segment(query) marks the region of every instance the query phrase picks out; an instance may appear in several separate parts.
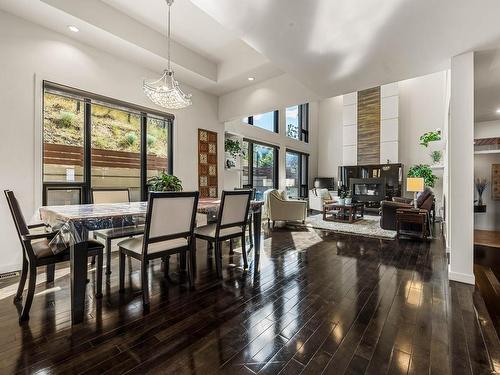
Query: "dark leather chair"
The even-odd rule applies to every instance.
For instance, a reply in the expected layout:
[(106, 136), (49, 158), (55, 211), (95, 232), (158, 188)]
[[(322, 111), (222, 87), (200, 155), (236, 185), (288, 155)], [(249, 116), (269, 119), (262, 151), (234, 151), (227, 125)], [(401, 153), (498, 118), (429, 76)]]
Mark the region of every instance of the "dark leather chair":
[[(380, 212), (381, 214), (380, 225), (382, 229), (391, 230), (396, 230), (396, 213), (397, 209), (404, 208), (413, 208), (412, 200), (410, 199), (398, 197), (394, 197), (392, 201), (381, 201), (381, 207)], [(430, 188), (426, 188), (417, 198), (417, 207), (425, 210), (430, 214), (431, 209), (433, 208), (434, 202), (434, 194)]]
[[(13, 303), (17, 303), (21, 301), (26, 280), (29, 272), (28, 292), (19, 321), (24, 321), (29, 319), (29, 313), (33, 299), (36, 285), (37, 267), (42, 266), (47, 266), (47, 282), (54, 282), (55, 270), (55, 264), (70, 260), (70, 255), (69, 248), (65, 248), (60, 252), (55, 255), (49, 245), (50, 241), (58, 232), (50, 232), (30, 233), (30, 229), (40, 227), (44, 227), (44, 224), (40, 224), (28, 226), (25, 221), (16, 198), (13, 192), (9, 190), (4, 190), (23, 251), (23, 258), (21, 276), (17, 292)], [(97, 268), (96, 297), (102, 297), (103, 245), (99, 242), (91, 240), (88, 243), (88, 257), (97, 256)]]

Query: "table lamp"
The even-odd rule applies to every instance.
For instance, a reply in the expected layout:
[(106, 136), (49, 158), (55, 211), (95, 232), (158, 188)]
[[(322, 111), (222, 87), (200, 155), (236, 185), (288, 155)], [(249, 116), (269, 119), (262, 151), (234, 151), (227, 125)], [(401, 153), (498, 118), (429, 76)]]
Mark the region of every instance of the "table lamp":
[(285, 186), (287, 187), (291, 187), (295, 186), (295, 179), (292, 179), (289, 178), (285, 179)]
[(424, 191), (424, 178), (416, 178), (408, 177), (407, 180), (407, 191), (410, 192), (414, 192), (414, 208), (418, 210), (417, 203), (417, 193), (420, 192)]

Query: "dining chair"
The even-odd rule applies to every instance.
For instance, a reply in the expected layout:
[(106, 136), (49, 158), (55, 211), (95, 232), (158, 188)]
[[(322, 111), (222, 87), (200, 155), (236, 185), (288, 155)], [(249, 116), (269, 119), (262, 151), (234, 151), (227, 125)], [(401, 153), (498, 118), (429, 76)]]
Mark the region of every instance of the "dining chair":
[[(101, 238), (105, 241), (106, 257), (106, 273), (107, 275), (111, 274), (111, 249), (112, 241), (118, 239), (140, 235), (144, 233), (144, 225), (137, 225), (130, 223), (128, 223), (133, 225), (123, 225), (108, 229), (97, 230), (93, 232), (94, 239)], [(96, 204), (113, 203), (130, 203), (130, 193), (128, 189), (92, 189), (92, 203)], [(94, 258), (91, 262), (94, 263)]]
[[(44, 227), (45, 224), (27, 225), (20, 209), (19, 204), (13, 192), (9, 190), (4, 190), (9, 207), (23, 251), (23, 257), (21, 275), (16, 295), (15, 294), (14, 303), (19, 303), (22, 299), (25, 284), (29, 273), (28, 293), (20, 317), (20, 321), (25, 321), (29, 319), (29, 313), (33, 299), (36, 285), (37, 271), (37, 267), (42, 266), (46, 266), (47, 270), (47, 282), (53, 282), (55, 275), (55, 264), (70, 260), (70, 252), (68, 247), (55, 255), (49, 245), (50, 241), (58, 232), (50, 232), (30, 233), (30, 230), (38, 227)], [(103, 246), (100, 242), (92, 240), (88, 240), (88, 256), (97, 256), (97, 263), (96, 298), (102, 297), (102, 278)]]
[[(250, 251), (253, 247), (253, 213), (249, 210), (248, 221), (249, 245), (250, 245), (248, 251)], [(234, 188), (235, 191), (247, 190), (251, 190), (252, 191), (251, 200), (255, 200), (256, 192), (256, 188), (248, 188), (244, 187), (242, 188)], [(233, 252), (232, 245), (232, 241), (230, 241), (230, 254), (234, 253)]]
[(221, 245), (223, 241), (229, 240), (240, 237), (242, 245), (242, 253), (245, 270), (248, 266), (246, 247), (246, 240), (245, 236), (248, 219), (248, 215), (252, 192), (251, 190), (239, 190), (235, 191), (222, 191), (221, 203), (216, 223), (199, 227), (195, 229), (195, 237), (209, 242), (215, 244), (215, 261), (218, 278), (222, 278), (222, 262)]
[(168, 274), (168, 260), (171, 255), (179, 254), (181, 258), (181, 269), (185, 266), (187, 254), (189, 251), (188, 271), (188, 277), (190, 288), (194, 282), (194, 256), (196, 242), (193, 235), (195, 226), (199, 192), (153, 192), (149, 194), (144, 236), (127, 239), (118, 243), (119, 253), (119, 280), (120, 292), (124, 293), (125, 271), (125, 257), (129, 256), (140, 261), (141, 265), (140, 269), (143, 301), (144, 308), (149, 306), (149, 288), (147, 267), (150, 260), (161, 258), (165, 261), (165, 273)]

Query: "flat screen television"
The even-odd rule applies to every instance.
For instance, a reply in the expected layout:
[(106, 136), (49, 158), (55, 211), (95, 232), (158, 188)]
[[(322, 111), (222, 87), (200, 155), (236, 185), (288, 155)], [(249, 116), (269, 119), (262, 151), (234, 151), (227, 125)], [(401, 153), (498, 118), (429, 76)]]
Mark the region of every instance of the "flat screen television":
[(316, 177), (314, 180), (313, 187), (316, 188), (325, 188), (329, 190), (335, 190), (334, 177)]

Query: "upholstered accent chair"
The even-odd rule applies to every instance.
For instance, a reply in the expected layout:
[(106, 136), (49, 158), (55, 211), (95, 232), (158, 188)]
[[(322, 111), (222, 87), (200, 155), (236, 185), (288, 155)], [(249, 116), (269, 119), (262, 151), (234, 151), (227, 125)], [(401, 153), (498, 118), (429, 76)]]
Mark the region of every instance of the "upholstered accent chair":
[(323, 207), (325, 203), (330, 203), (336, 201), (338, 198), (338, 196), (332, 194), (328, 189), (323, 188), (319, 189), (315, 188), (310, 190), (308, 195), (309, 201), (309, 209), (316, 211), (323, 211)]
[(303, 200), (297, 200), (285, 199), (285, 194), (280, 193), (277, 189), (272, 189), (265, 192), (265, 211), (268, 221), (268, 226), (272, 220), (274, 227), (275, 221), (299, 221), (304, 223), (307, 215), (307, 201)]

